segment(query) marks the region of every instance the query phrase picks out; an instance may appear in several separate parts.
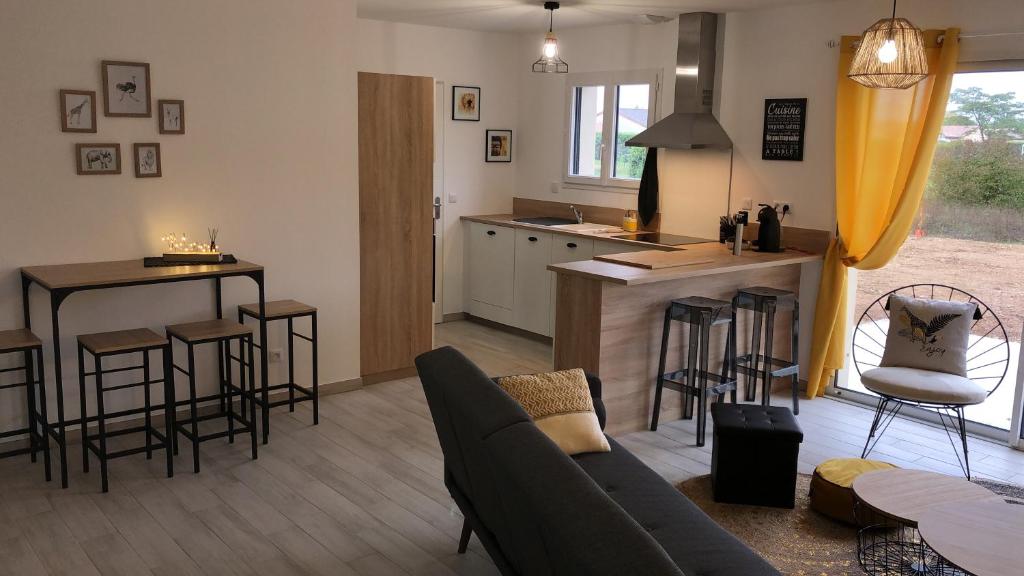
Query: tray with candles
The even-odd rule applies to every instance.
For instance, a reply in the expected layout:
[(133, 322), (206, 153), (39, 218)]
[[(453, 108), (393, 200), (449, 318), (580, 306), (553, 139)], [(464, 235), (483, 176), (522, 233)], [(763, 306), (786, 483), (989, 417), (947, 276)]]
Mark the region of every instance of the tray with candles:
[(171, 233), (160, 238), (167, 248), (160, 258), (145, 258), (145, 266), (159, 266), (189, 264), (206, 264), (229, 263), (236, 261), (233, 256), (221, 252), (218, 248), (217, 244), (218, 228), (208, 229), (209, 242), (205, 243), (190, 241), (186, 233), (179, 234)]

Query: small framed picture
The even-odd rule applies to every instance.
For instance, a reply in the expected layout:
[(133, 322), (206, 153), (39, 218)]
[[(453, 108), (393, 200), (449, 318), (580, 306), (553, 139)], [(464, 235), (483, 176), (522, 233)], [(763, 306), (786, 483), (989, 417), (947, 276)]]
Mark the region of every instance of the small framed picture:
[(512, 130), (489, 130), (486, 130), (486, 139), (485, 160), (488, 162), (511, 162), (512, 158)]
[(96, 91), (71, 90), (59, 90), (60, 101), (61, 129), (64, 132), (93, 133), (97, 132), (96, 115)]
[(185, 119), (184, 104), (183, 100), (158, 100), (159, 132), (162, 134), (185, 134)]
[(133, 153), (136, 178), (153, 178), (162, 176), (161, 169), (161, 164), (160, 143), (135, 143), (133, 146)]
[(76, 144), (76, 162), (78, 175), (104, 175), (121, 173), (121, 152), (119, 143), (83, 144)]
[(102, 61), (102, 77), (104, 97), (104, 114), (109, 117), (152, 117), (151, 102), (150, 67), (148, 63), (123, 62), (115, 61)]
[(480, 121), (480, 99), (481, 91), (480, 87), (453, 86), (452, 101), (452, 119), (458, 121)]

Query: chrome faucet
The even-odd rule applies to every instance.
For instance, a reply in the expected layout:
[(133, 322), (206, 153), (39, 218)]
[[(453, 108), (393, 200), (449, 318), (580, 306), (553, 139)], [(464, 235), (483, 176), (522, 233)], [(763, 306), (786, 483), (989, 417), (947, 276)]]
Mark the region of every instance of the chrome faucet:
[(570, 208), (574, 215), (578, 224), (583, 224), (584, 222), (583, 212), (575, 207), (574, 205), (571, 205)]

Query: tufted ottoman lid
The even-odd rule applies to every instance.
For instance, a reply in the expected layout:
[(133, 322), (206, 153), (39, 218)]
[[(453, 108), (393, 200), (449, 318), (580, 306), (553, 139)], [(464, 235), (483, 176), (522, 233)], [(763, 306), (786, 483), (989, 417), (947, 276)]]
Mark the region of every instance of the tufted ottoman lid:
[(715, 435), (722, 437), (765, 437), (802, 443), (803, 433), (791, 411), (785, 407), (767, 407), (751, 404), (739, 404), (713, 403), (711, 410)]

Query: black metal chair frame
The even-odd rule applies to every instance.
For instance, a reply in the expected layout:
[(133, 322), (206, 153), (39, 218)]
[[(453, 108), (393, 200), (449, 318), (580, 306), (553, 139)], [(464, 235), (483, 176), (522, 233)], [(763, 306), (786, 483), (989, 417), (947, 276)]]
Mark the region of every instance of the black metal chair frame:
[[(969, 293), (947, 285), (937, 284), (914, 284), (895, 289), (882, 295), (866, 308), (855, 327), (851, 345), (854, 364), (859, 376), (866, 370), (878, 367), (881, 360), (881, 353), (868, 347), (871, 343), (883, 349), (888, 326), (884, 328), (878, 323), (882, 314), (889, 321), (889, 296), (902, 293), (916, 298), (942, 299), (976, 303), (977, 307), (971, 328), (973, 332), (981, 321), (990, 317), (995, 321), (993, 326), (968, 345), (967, 377), (975, 382), (993, 380), (997, 382), (988, 391), (986, 398), (990, 397), (1005, 379), (1009, 366), (1010, 357), (1009, 340), (1003, 324), (995, 313), (983, 302)], [(874, 392), (879, 396), (871, 426), (861, 457), (865, 459), (875, 447), (889, 426), (904, 406), (911, 406), (935, 412), (952, 446), (961, 468), (967, 478), (971, 479), (966, 423), (964, 411), (968, 404), (920, 402)], [(971, 355), (973, 347), (994, 333), (1001, 341), (979, 353)], [(972, 376), (972, 372), (999, 365), (1003, 364), (1001, 375)], [(971, 363), (1000, 350), (1004, 351), (1002, 359), (985, 358), (980, 365), (970, 366)], [(866, 327), (873, 327), (879, 332), (881, 341), (870, 333)]]
[[(712, 308), (692, 307), (673, 301), (666, 309), (665, 313), (651, 425), (651, 430), (656, 432), (659, 422), (663, 388), (667, 387), (682, 394), (684, 420), (693, 419), (694, 402), (697, 402), (696, 446), (705, 445), (708, 395), (716, 395), (718, 403), (723, 401), (725, 392), (730, 392), (732, 403), (736, 402), (735, 332), (729, 327), (726, 348), (720, 373), (712, 373), (709, 369), (709, 350), (710, 330), (713, 325), (732, 325), (732, 318), (724, 313), (712, 318)], [(690, 325), (685, 368), (666, 374), (668, 341), (673, 321), (681, 321)]]
[[(751, 310), (753, 314), (753, 321), (750, 344), (750, 353), (736, 356), (736, 371), (745, 377), (745, 398), (749, 403), (756, 399), (757, 384), (760, 377), (762, 390), (761, 405), (770, 406), (771, 385), (774, 378), (791, 377), (792, 408), (794, 415), (799, 415), (799, 299), (794, 295), (792, 299), (791, 360), (787, 361), (773, 356), (775, 316), (778, 310), (777, 298), (772, 297), (747, 294), (740, 290), (732, 300), (732, 339), (737, 343), (738, 310), (743, 309)], [(764, 352), (760, 352), (762, 336), (764, 340)]]
[(21, 352), (23, 356), (23, 365), (0, 369), (0, 374), (22, 371), (24, 375), (24, 381), (0, 385), (0, 391), (22, 387), (26, 388), (28, 422), (26, 427), (7, 431), (0, 433), (0, 439), (8, 438), (28, 434), (28, 446), (15, 448), (0, 452), (0, 458), (12, 457), (29, 453), (32, 464), (37, 462), (37, 453), (43, 451), (45, 480), (49, 482), (52, 478), (50, 449), (47, 433), (48, 428), (43, 356), (41, 343), (40, 345), (17, 349), (5, 350), (2, 354), (15, 354)]
[[(181, 419), (175, 416), (173, 444), (174, 455), (178, 453), (178, 434), (182, 435), (192, 443), (194, 473), (200, 473), (199, 444), (205, 441), (227, 437), (230, 443), (234, 443), (235, 434), (249, 433), (251, 440), (251, 456), (254, 461), (258, 457), (255, 407), (256, 403), (255, 364), (250, 360), (254, 358), (253, 334), (215, 337), (203, 340), (187, 341), (167, 331), (169, 343), (172, 370), (189, 377), (189, 417)], [(211, 343), (218, 343), (218, 361), (220, 372), (220, 392), (199, 398), (196, 387), (195, 346)], [(200, 435), (198, 423), (225, 417), (227, 429)], [(173, 340), (183, 343), (187, 350), (187, 369), (179, 366), (173, 362)], [(220, 409), (210, 414), (199, 414), (199, 403), (214, 400), (220, 402)], [(234, 384), (231, 366), (232, 360), (239, 364), (239, 385)], [(239, 356), (232, 355), (231, 344), (234, 340), (239, 342)], [(234, 399), (240, 397), (238, 413), (234, 407)], [(247, 405), (249, 416), (245, 417)], [(239, 428), (234, 427), (236, 422), (240, 424)]]
[[(262, 386), (256, 403), (261, 409), (262, 429), (262, 440), (264, 444), (268, 443), (270, 426), (269, 413), (271, 408), (288, 405), (290, 412), (294, 412), (296, 402), (311, 401), (313, 406), (313, 425), (319, 425), (318, 343), (317, 312), (313, 311), (287, 315), (268, 319), (267, 323), (280, 320), (286, 320), (287, 326), (288, 381), (280, 384)], [(296, 337), (311, 344), (312, 370), (312, 386), (308, 388), (295, 383), (294, 341)], [(294, 319), (309, 316), (311, 324), (309, 336), (294, 331)], [(238, 307), (238, 322), (243, 325), (246, 316), (260, 321), (259, 315)], [(270, 392), (287, 389), (288, 399), (274, 401), (270, 400)], [(263, 342), (254, 345), (261, 355), (266, 353)], [(262, 382), (270, 382), (268, 377)], [(300, 397), (295, 397), (298, 392)]]
[[(147, 346), (107, 353), (93, 353), (79, 340), (78, 345), (78, 361), (82, 444), (83, 472), (89, 473), (89, 452), (93, 453), (100, 463), (102, 493), (109, 492), (108, 460), (145, 453), (147, 460), (152, 458), (153, 451), (163, 449), (166, 454), (166, 469), (168, 478), (173, 477), (173, 463), (172, 442), (174, 426), (174, 410), (166, 410), (167, 406), (175, 406), (173, 379), (171, 369), (170, 344)], [(124, 412), (107, 414), (105, 410), (104, 393), (142, 387), (144, 391), (144, 424), (108, 431), (106, 427), (106, 420), (126, 414)], [(107, 448), (107, 439), (137, 433), (145, 433), (145, 445), (111, 452)], [(142, 364), (118, 368), (104, 369), (102, 365), (103, 358), (142, 353)], [(103, 375), (142, 370), (142, 380), (104, 388)], [(86, 377), (94, 377), (97, 413), (93, 416), (88, 416)], [(160, 351), (163, 374), (161, 378), (152, 379), (150, 355), (152, 351)], [(151, 387), (155, 384), (164, 384), (164, 404), (153, 405), (151, 397)], [(163, 432), (153, 426), (153, 410), (164, 409), (165, 428)], [(86, 351), (93, 357), (93, 371), (87, 372), (85, 358)], [(97, 423), (97, 434), (89, 434), (89, 422)], [(126, 413), (135, 413), (131, 409)]]

